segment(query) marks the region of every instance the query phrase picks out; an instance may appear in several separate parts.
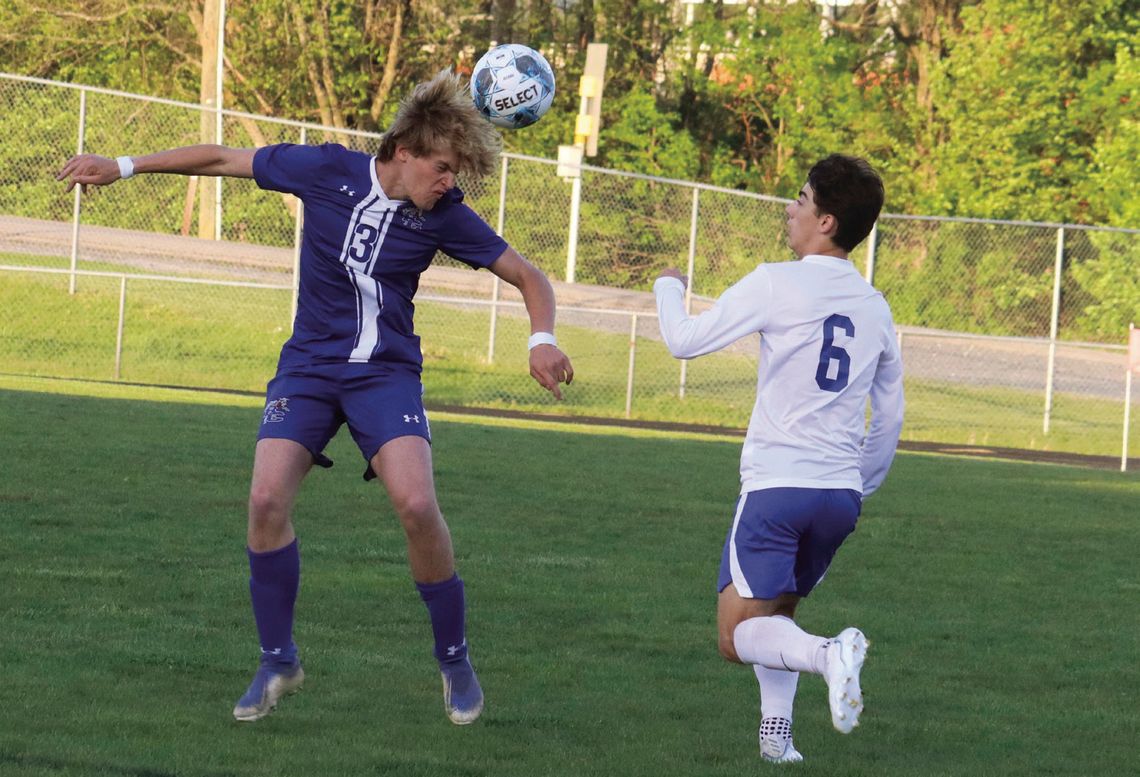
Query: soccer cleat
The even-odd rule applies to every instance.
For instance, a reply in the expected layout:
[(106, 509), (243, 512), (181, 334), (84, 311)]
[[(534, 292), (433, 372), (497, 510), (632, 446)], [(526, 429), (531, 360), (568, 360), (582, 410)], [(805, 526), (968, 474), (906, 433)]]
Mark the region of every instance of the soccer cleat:
[(236, 720), (245, 722), (254, 721), (266, 716), (274, 710), (277, 703), (283, 696), (293, 693), (300, 689), (305, 675), (299, 660), (293, 666), (283, 666), (262, 662), (248, 689), (237, 703), (232, 713)]
[(441, 664), (445, 710), (451, 722), (457, 725), (466, 725), (474, 722), (482, 713), (484, 702), (484, 696), (474, 671), (468, 659), (456, 662)]
[(831, 710), (833, 726), (842, 733), (850, 733), (858, 724), (860, 714), (864, 708), (860, 684), (860, 672), (865, 659), (868, 643), (862, 632), (855, 628), (846, 628), (827, 645), (827, 663), (824, 677), (828, 686), (829, 705)]
[(794, 747), (792, 739), (773, 736), (767, 737), (761, 734), (760, 739), (761, 756), (763, 760), (772, 763), (798, 763), (804, 760), (802, 755)]
[(791, 720), (781, 717), (769, 717), (762, 720), (759, 732), (759, 741), (762, 759), (772, 763), (793, 763), (803, 761), (803, 756), (794, 747), (791, 732)]

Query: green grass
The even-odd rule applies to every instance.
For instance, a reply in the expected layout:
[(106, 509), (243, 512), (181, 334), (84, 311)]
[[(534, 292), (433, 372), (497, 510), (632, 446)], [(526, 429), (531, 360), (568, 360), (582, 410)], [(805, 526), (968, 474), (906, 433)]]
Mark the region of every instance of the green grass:
[[(360, 481), (361, 458), (344, 433), (330, 447), (337, 466), (309, 477), (296, 510), (304, 564), (297, 630), (309, 677), (305, 689), (264, 722), (238, 726), (228, 713), (252, 672), (256, 649), (245, 584), (244, 505), (260, 400), (244, 397), (0, 377), (0, 434), (5, 441), (0, 500), (5, 597), (0, 602), (0, 773), (6, 777), (104, 775), (204, 777), (272, 775), (734, 775), (767, 770), (756, 754), (756, 686), (750, 671), (721, 662), (715, 651), (713, 582), (735, 492), (739, 441), (534, 424), (523, 427), (433, 415), (437, 483), (469, 592), (471, 649), (489, 700), (484, 718), (473, 727), (455, 728), (444, 719), (424, 609), (409, 581), (401, 532), (377, 485)], [(868, 707), (862, 727), (847, 738), (831, 731), (822, 682), (805, 676), (797, 702), (796, 742), (809, 760), (795, 772), (807, 775), (1133, 775), (1138, 711), (1135, 539), (1140, 483), (1134, 474), (903, 454), (819, 589), (800, 609), (804, 628), (826, 634), (856, 622), (874, 642), (864, 678)]]
[[(0, 329), (0, 369), (8, 373), (226, 389), (260, 392), (273, 372), (280, 346), (288, 335), (289, 290), (190, 285), (132, 279), (127, 284), (122, 351), (116, 373), (116, 343), (121, 282), (116, 278), (80, 277), (76, 295), (68, 295), (68, 276), (7, 272), (0, 290), (0, 301), (7, 313), (6, 326)], [(469, 406), (574, 416), (625, 418), (629, 355), (629, 333), (607, 332), (579, 325), (567, 314), (559, 327), (560, 344), (573, 359), (577, 377), (561, 404), (536, 388), (528, 373), (525, 342), (529, 329), (517, 308), (499, 316), (495, 363), (487, 363), (489, 309), (421, 301), (417, 305), (417, 329), (423, 341), (426, 399), (434, 406)], [(1043, 393), (909, 379), (905, 440), (1011, 447), (1115, 456), (1120, 454), (1122, 403), (1057, 393), (1050, 435), (1041, 433)], [(679, 364), (655, 338), (638, 337), (630, 418), (740, 428), (747, 424), (755, 394), (756, 358), (747, 354), (719, 353), (689, 362), (685, 399), (678, 398)], [(1140, 423), (1134, 423), (1129, 447), (1140, 451)], [(647, 333), (657, 325), (649, 319), (639, 331)]]

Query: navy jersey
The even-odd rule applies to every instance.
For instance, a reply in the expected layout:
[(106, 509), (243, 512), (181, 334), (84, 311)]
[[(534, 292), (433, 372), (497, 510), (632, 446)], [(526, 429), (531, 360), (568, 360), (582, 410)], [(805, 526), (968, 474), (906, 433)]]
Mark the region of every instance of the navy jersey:
[(298, 307), (292, 336), (282, 348), (278, 372), (303, 370), (314, 365), (360, 363), (422, 370), (422, 352), (413, 328), (414, 298), (421, 273), (429, 266), (437, 250), (476, 268), (487, 267), (503, 254), (508, 245), (464, 202), (462, 191), (454, 187), (429, 211), (422, 211), (409, 201), (389, 199), (377, 179), (375, 157), (334, 144), (315, 146), (283, 144), (260, 148), (254, 155), (254, 178), (261, 188), (293, 194), (304, 203), (304, 225), (301, 249)]

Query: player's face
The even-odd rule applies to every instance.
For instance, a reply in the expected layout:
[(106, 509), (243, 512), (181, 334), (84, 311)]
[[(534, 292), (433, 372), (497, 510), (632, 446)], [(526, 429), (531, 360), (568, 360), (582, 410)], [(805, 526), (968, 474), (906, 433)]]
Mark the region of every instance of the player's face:
[(803, 256), (813, 252), (820, 238), (823, 219), (830, 217), (818, 212), (810, 184), (805, 183), (796, 199), (786, 207), (787, 221), (786, 225), (789, 245), (798, 256)]
[(416, 156), (406, 149), (401, 149), (397, 156), (403, 161), (402, 180), (406, 198), (411, 200), (415, 206), (423, 210), (431, 210), (440, 199), (455, 185), (458, 166), (458, 156), (450, 149), (445, 149), (422, 156)]

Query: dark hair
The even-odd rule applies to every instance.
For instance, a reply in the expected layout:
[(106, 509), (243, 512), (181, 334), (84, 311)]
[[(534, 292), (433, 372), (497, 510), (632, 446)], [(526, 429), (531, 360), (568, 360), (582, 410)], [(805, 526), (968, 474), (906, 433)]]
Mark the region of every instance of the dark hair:
[(377, 156), (381, 162), (391, 161), (398, 145), (408, 147), (414, 156), (421, 157), (449, 148), (457, 154), (460, 172), (480, 177), (489, 173), (497, 160), (501, 146), (501, 139), (494, 127), (475, 107), (466, 87), (457, 75), (445, 68), (429, 81), (418, 85), (401, 103), (392, 123), (382, 137)]
[(832, 241), (846, 251), (850, 251), (869, 235), (880, 213), (884, 202), (885, 192), (882, 180), (868, 162), (860, 158), (836, 154), (832, 154), (816, 163), (808, 173), (808, 183), (811, 187), (817, 211), (834, 216), (839, 225)]

